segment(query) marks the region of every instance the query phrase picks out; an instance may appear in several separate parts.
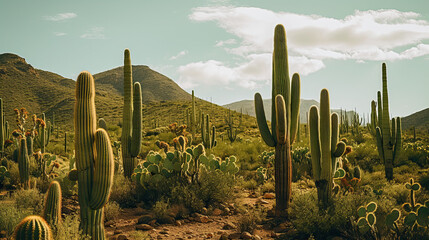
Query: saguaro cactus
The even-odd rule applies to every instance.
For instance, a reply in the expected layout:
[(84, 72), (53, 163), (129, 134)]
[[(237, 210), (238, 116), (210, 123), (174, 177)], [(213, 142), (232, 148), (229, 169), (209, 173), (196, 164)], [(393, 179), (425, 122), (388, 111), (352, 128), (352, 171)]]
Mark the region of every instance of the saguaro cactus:
[[(385, 167), (385, 175), (386, 179), (391, 180), (393, 179), (393, 168), (394, 162), (398, 160), (401, 151), (402, 145), (401, 135), (402, 135), (401, 123), (401, 119), (399, 117), (390, 119), (389, 111), (387, 81), (386, 65), (384, 62), (382, 65), (382, 97), (379, 90), (377, 94), (378, 106), (378, 117), (375, 111), (375, 107), (372, 103), (372, 112), (371, 116), (374, 126), (376, 125), (375, 131), (375, 135), (377, 143), (377, 146), (380, 158), (384, 161)], [(375, 124), (375, 119), (377, 121)]]
[(61, 220), (61, 203), (62, 197), (60, 184), (56, 181), (52, 181), (49, 186), (48, 192), (47, 192), (45, 200), (45, 204), (43, 214), (44, 219), (50, 224), (53, 224), (55, 227)]
[(18, 240), (52, 240), (52, 234), (48, 224), (47, 223), (42, 217), (36, 216), (27, 216), (18, 224), (14, 231), (13, 238), (11, 239)]
[(285, 216), (289, 207), (291, 196), (292, 171), (291, 154), (290, 150), (296, 136), (300, 103), (300, 79), (299, 75), (295, 73), (292, 78), (292, 87), (290, 83), (286, 39), (286, 34), (283, 25), (277, 25), (275, 29), (274, 40), (273, 65), (272, 82), (272, 100), (271, 133), (268, 127), (265, 116), (262, 97), (259, 93), (255, 93), (255, 106), (257, 121), (261, 135), (266, 144), (271, 147), (275, 147), (275, 181), (276, 207), (275, 211), (277, 216)]
[(81, 220), (80, 227), (82, 233), (91, 236), (91, 239), (105, 239), (103, 216), (103, 207), (108, 200), (113, 181), (114, 169), (114, 159), (110, 141), (107, 132), (103, 129), (96, 129), (95, 94), (94, 79), (90, 73), (84, 71), (79, 74), (76, 84), (76, 97), (74, 123), (75, 133), (75, 151), (76, 165), (78, 173), (78, 194), (80, 209), (80, 216)]
[(132, 69), (129, 49), (125, 49), (124, 54), (124, 99), (123, 118), (121, 142), (124, 173), (124, 177), (130, 177), (134, 169), (137, 165), (137, 160), (136, 158), (140, 152), (142, 140), (142, 96), (140, 83), (136, 82), (133, 90)]
[(313, 175), (317, 189), (319, 202), (323, 208), (327, 208), (332, 198), (333, 179), (337, 164), (337, 158), (344, 154), (346, 146), (344, 142), (338, 140), (339, 136), (338, 117), (337, 113), (330, 114), (329, 93), (327, 89), (322, 89), (320, 99), (320, 115), (317, 107), (313, 105), (310, 109), (309, 118), (310, 144), (311, 155)]
[(0, 97), (0, 156), (1, 158), (4, 154), (4, 143), (6, 139), (6, 133), (3, 109), (3, 101)]
[[(196, 115), (195, 98), (194, 94), (194, 90), (192, 90), (192, 106), (190, 115), (190, 119), (189, 123), (190, 131), (192, 135), (192, 139), (195, 139), (195, 135), (197, 130)], [(191, 142), (190, 144), (192, 144)], [(189, 115), (188, 116), (189, 118)]]
[(209, 116), (208, 114), (204, 116), (206, 117), (202, 116), (201, 133), (203, 143), (205, 148), (210, 149), (213, 147), (215, 147), (217, 145), (216, 136), (216, 131), (215, 126), (212, 126), (212, 130), (210, 134), (210, 125)]
[(21, 138), (19, 147), (18, 164), (20, 180), (23, 185), (25, 189), (29, 188), (29, 173), (30, 163), (27, 148), (26, 140), (25, 138)]

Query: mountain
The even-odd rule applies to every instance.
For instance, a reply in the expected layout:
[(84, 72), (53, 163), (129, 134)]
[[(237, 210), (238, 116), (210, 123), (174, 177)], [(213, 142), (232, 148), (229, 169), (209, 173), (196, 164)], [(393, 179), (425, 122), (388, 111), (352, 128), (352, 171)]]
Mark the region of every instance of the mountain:
[[(43, 111), (50, 120), (55, 113), (56, 122), (65, 123), (71, 126), (72, 124), (75, 93), (75, 81), (51, 72), (36, 69), (26, 62), (25, 59), (17, 55), (9, 53), (0, 54), (0, 96), (3, 100), (6, 119), (10, 123), (14, 123), (15, 119), (13, 109), (18, 108), (25, 107), (30, 114), (35, 114), (39, 117)], [(94, 75), (96, 90), (96, 104), (98, 117), (104, 117), (106, 120), (117, 121), (121, 120), (123, 100), (123, 67), (119, 67), (114, 69), (99, 73)], [(133, 80), (141, 83), (144, 103), (148, 104), (152, 102), (167, 101), (176, 101), (191, 100), (190, 95), (182, 89), (172, 80), (146, 66), (133, 66)]]
[[(253, 100), (242, 100), (240, 101), (234, 102), (229, 104), (223, 105), (223, 107), (240, 112), (242, 108), (243, 113), (247, 114), (251, 116), (256, 117), (255, 111), (254, 102)], [(320, 107), (320, 103), (315, 100), (309, 100), (301, 99), (300, 112), (300, 119), (301, 123), (307, 123), (307, 114), (309, 110), (312, 105), (317, 105), (315, 106)], [(263, 101), (266, 118), (269, 122), (271, 119), (271, 99), (264, 99)], [(347, 111), (347, 116), (351, 117), (354, 112), (355, 111)], [(341, 110), (335, 110), (335, 109), (331, 111), (333, 111), (338, 113), (339, 115)]]
[(402, 123), (402, 129), (405, 130), (415, 127), (421, 129), (429, 129), (429, 108), (428, 108), (412, 114), (401, 119)]

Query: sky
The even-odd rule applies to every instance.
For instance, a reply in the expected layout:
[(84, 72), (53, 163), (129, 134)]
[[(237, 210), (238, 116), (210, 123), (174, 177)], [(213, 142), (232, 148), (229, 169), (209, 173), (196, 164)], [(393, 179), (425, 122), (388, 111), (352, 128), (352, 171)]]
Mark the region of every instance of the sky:
[(319, 100), (321, 88), (328, 88), (332, 108), (355, 109), (361, 114), (370, 112), (370, 101), (376, 99), (377, 90), (381, 90), (381, 66), (384, 61), (387, 65), (390, 110), (391, 116), (405, 116), (429, 107), (429, 1), (423, 0), (406, 1), (392, 0), (326, 0), (297, 1), (281, 0), (179, 0), (68, 1), (62, 0), (20, 1), (0, 0), (0, 53), (15, 53), (26, 59), (33, 67), (53, 72), (74, 80), (82, 70), (86, 70), (94, 74), (123, 65), (123, 52), (126, 47), (131, 50), (132, 65), (145, 65), (171, 78), (189, 93), (194, 88), (197, 96), (220, 105), (251, 98), (259, 91), (264, 98), (271, 98), (271, 63), (274, 27), (280, 23), (286, 27), (290, 74), (297, 72), (301, 75), (301, 98)]

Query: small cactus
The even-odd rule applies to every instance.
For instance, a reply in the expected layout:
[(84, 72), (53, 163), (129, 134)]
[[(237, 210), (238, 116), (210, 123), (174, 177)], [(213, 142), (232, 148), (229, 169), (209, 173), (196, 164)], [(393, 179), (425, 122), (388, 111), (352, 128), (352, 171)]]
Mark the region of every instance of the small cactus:
[(42, 217), (36, 216), (27, 216), (18, 224), (14, 231), (13, 238), (11, 239), (18, 240), (52, 240), (52, 234), (48, 224), (47, 223)]
[(62, 197), (60, 184), (56, 181), (52, 181), (49, 186), (47, 194), (46, 193), (45, 204), (43, 214), (44, 219), (50, 224), (54, 226), (56, 226), (61, 220), (61, 201)]
[(29, 187), (29, 173), (30, 163), (28, 154), (27, 149), (26, 140), (27, 139), (23, 138), (20, 141), (19, 149), (18, 162), (19, 174), (21, 183), (24, 187), (26, 189), (30, 188)]

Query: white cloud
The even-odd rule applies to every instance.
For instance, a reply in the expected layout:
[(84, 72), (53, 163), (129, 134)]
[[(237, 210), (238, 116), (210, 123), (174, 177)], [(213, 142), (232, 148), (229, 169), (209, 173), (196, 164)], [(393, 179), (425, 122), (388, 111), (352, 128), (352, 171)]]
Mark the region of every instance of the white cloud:
[[(222, 47), (229, 53), (242, 58), (243, 62), (232, 67), (218, 61), (212, 60), (188, 64), (179, 68), (180, 78), (185, 85), (195, 85), (200, 83), (209, 84), (216, 81), (226, 84), (235, 83), (244, 87), (252, 88), (271, 78), (271, 56), (273, 45), (273, 34), (275, 26), (280, 23), (284, 25), (287, 33), (287, 40), (289, 56), (290, 74), (297, 72), (303, 75), (308, 75), (325, 67), (324, 60), (330, 59), (343, 60), (350, 59), (360, 63), (367, 61), (387, 61), (407, 59), (429, 55), (429, 44), (422, 43), (429, 40), (429, 21), (419, 20), (420, 14), (413, 12), (403, 12), (391, 9), (356, 11), (352, 14), (341, 19), (312, 15), (306, 15), (284, 12), (276, 12), (265, 9), (249, 7), (237, 7), (212, 6), (195, 8), (190, 15), (190, 19), (198, 22), (213, 21), (226, 31), (239, 39), (217, 40), (216, 47)], [(192, 77), (192, 73), (200, 77)], [(202, 71), (208, 70), (207, 75)]]
[(169, 60), (174, 60), (178, 58), (187, 54), (187, 52), (188, 51), (184, 50), (180, 52), (176, 55), (169, 58)]
[(74, 18), (78, 16), (77, 15), (76, 13), (60, 13), (53, 16), (44, 16), (44, 19), (48, 21), (53, 21), (58, 22), (56, 21), (61, 21)]
[(87, 33), (81, 35), (80, 37), (86, 39), (105, 39), (104, 30), (104, 28), (102, 27), (94, 27), (90, 29), (86, 32)]
[(54, 32), (53, 34), (56, 36), (63, 36), (68, 35), (66, 33), (62, 32)]

